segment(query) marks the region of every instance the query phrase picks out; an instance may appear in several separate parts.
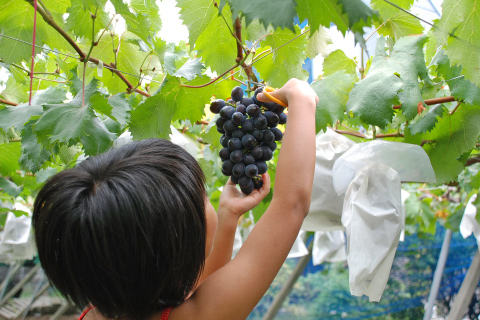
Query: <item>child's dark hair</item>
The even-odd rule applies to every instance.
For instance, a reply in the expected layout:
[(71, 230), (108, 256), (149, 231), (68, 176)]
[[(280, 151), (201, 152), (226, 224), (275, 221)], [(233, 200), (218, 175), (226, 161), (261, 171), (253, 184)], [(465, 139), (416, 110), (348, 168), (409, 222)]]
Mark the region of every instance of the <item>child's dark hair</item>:
[(197, 161), (183, 149), (166, 140), (150, 139), (138, 142), (133, 142), (121, 148), (85, 160), (76, 167), (59, 173), (48, 180), (38, 195), (34, 204), (33, 221), (40, 262), (50, 280), (59, 291), (79, 306), (84, 306), (91, 302), (105, 317), (116, 318), (143, 319), (153, 312), (181, 304), (193, 290), (204, 265), (206, 233), (204, 175)]

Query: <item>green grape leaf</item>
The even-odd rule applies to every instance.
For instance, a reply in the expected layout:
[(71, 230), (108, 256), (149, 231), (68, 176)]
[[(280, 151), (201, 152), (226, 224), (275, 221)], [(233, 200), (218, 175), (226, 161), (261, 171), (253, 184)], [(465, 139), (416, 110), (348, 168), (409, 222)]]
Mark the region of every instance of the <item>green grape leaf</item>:
[(205, 68), (198, 58), (194, 58), (189, 60), (176, 71), (174, 75), (177, 77), (182, 77), (190, 81), (194, 79), (197, 75), (201, 75), (202, 72)]
[(338, 0), (338, 3), (343, 7), (343, 12), (347, 14), (349, 22), (349, 27), (355, 29), (358, 31), (361, 30), (355, 27), (357, 26), (370, 24), (372, 17), (376, 16), (377, 13), (375, 12), (361, 0)]
[(22, 103), (20, 102), (25, 101), (28, 99), (28, 95), (29, 87), (24, 85), (19, 84), (15, 81), (14, 77), (9, 77), (6, 83), (5, 82), (6, 87), (1, 93), (1, 94), (5, 99), (15, 103)]
[(6, 144), (0, 144), (0, 175), (5, 177), (10, 176), (15, 173), (15, 171), (19, 169), (18, 160), (20, 156), (21, 151), (20, 147), (20, 143), (8, 143)]
[(37, 121), (31, 119), (25, 126), (21, 132), (22, 142), (21, 151), (21, 155), (19, 159), (19, 163), (22, 169), (34, 173), (40, 170), (46, 161), (49, 160), (51, 153), (40, 144), (33, 130), (33, 127)]
[(464, 153), (469, 152), (474, 148), (480, 133), (480, 107), (463, 104), (451, 115), (447, 113), (438, 122), (431, 132), (424, 135), (423, 139), (427, 141), (432, 141), (432, 143), (426, 143), (423, 147), (429, 156), (436, 175), (437, 184), (447, 183), (456, 180), (459, 173), (464, 169), (465, 163), (460, 162), (458, 159)]
[[(379, 34), (386, 36), (390, 36), (396, 39), (409, 35), (416, 34), (422, 34), (424, 30), (418, 19), (402, 11), (388, 3), (382, 0), (372, 0), (371, 5), (373, 9), (378, 11), (381, 18), (376, 24)], [(400, 0), (395, 2), (398, 6), (408, 10), (414, 2), (410, 1)]]
[(408, 126), (412, 135), (415, 135), (427, 132), (433, 129), (438, 120), (439, 116), (441, 118), (446, 110), (440, 103), (431, 107), (426, 111), (420, 115), (420, 118), (415, 122), (410, 123)]
[(171, 133), (170, 124), (175, 111), (174, 106), (168, 104), (164, 90), (165, 86), (163, 86), (160, 92), (148, 98), (135, 109), (131, 113), (130, 130), (135, 140), (139, 140), (156, 137), (158, 138), (169, 139), (169, 134)]
[[(145, 59), (150, 53), (141, 52), (137, 44), (128, 40), (128, 33), (120, 38), (120, 46), (118, 42), (119, 41), (118, 36), (113, 37), (107, 36), (102, 37), (98, 45), (93, 48), (92, 52), (92, 56), (104, 62), (104, 64), (117, 63), (116, 69), (126, 72), (122, 75), (134, 86), (140, 81), (140, 69), (145, 61)], [(102, 81), (110, 93), (114, 94), (126, 91), (127, 86), (120, 77), (110, 71), (103, 69)], [(119, 48), (117, 58), (115, 58), (115, 54), (112, 47)], [(130, 75), (131, 74), (137, 75), (139, 77)]]
[(149, 38), (150, 33), (150, 29), (151, 25), (148, 16), (141, 12), (135, 13), (131, 11), (128, 5), (121, 0), (111, 0), (112, 3), (115, 9), (115, 12), (121, 15), (125, 20), (126, 26), (128, 31), (134, 34), (147, 43), (151, 42)]
[(79, 92), (69, 103), (59, 104), (53, 104), (44, 106), (44, 113), (37, 122), (34, 129), (38, 139), (44, 145), (52, 144), (56, 142), (62, 142), (71, 145), (75, 143), (82, 142), (86, 155), (94, 155), (102, 152), (108, 149), (112, 144), (116, 137), (116, 135), (108, 131), (104, 124), (98, 118), (94, 112), (90, 99), (98, 93), (97, 82), (95, 79), (85, 88), (85, 105), (82, 107), (82, 92)]
[(13, 182), (4, 178), (0, 177), (0, 191), (2, 190), (8, 194), (15, 198), (16, 197), (21, 193), (23, 188), (20, 186), (18, 186)]
[(147, 16), (150, 21), (150, 30), (154, 32), (156, 31), (160, 31), (162, 24), (159, 13), (159, 8), (155, 1), (149, 0), (130, 0), (130, 5), (138, 14), (142, 14), (143, 16)]
[(393, 48), (390, 56), (387, 56), (384, 50), (385, 41), (379, 40), (377, 44), (377, 51), (367, 75), (364, 79), (357, 83), (350, 94), (350, 98), (347, 104), (347, 110), (352, 112), (360, 117), (364, 122), (382, 127), (384, 127), (391, 122), (394, 113), (392, 106), (398, 98), (402, 103), (402, 111), (408, 120), (413, 119), (418, 113), (418, 103), (423, 101), (420, 89), (418, 83), (418, 78), (424, 79), (428, 79), (422, 48), (426, 38), (425, 36), (410, 36), (399, 39)]
[(112, 108), (111, 117), (123, 126), (126, 126), (129, 121), (130, 117), (130, 113), (132, 109), (132, 105), (130, 103), (126, 98), (126, 94), (123, 93), (112, 96), (108, 98), (108, 102)]
[(356, 76), (347, 73), (342, 70), (323, 79), (314, 82), (311, 85), (320, 99), (316, 107), (316, 113), (315, 118), (316, 130), (317, 134), (321, 130), (325, 130), (328, 125), (332, 125), (336, 123), (336, 121), (343, 121), (345, 110), (345, 106), (347, 102), (350, 90), (352, 89), (356, 80)]
[(59, 87), (49, 87), (47, 90), (39, 91), (32, 97), (32, 105), (25, 103), (10, 107), (0, 110), (0, 128), (6, 131), (11, 127), (15, 127), (16, 129), (21, 130), (26, 122), (33, 116), (40, 115), (43, 111), (42, 105), (60, 103), (66, 99), (66, 92)]
[[(69, 15), (67, 16), (65, 27), (67, 31), (74, 32), (72, 33), (79, 37), (84, 37), (87, 39), (92, 40), (92, 35), (97, 35), (100, 30), (105, 28), (108, 24), (110, 20), (108, 13), (101, 9), (103, 8), (98, 8), (95, 20), (95, 26), (93, 23), (92, 15), (94, 15), (96, 10), (95, 6), (84, 6), (83, 0), (71, 0), (71, 4), (66, 11)], [(95, 27), (93, 31), (93, 26)]]
[(221, 134), (216, 130), (216, 125), (215, 127), (216, 120), (220, 116), (216, 115), (215, 117), (211, 119), (208, 126), (206, 127), (204, 132), (200, 135), (203, 141), (207, 143), (213, 145), (216, 150), (220, 150), (222, 147), (220, 143)]
[(341, 5), (335, 0), (327, 0), (323, 1), (313, 0), (297, 0), (297, 5), (296, 9), (300, 20), (301, 21), (307, 18), (310, 26), (310, 34), (312, 34), (319, 29), (321, 25), (329, 28), (333, 22), (344, 35), (348, 29), (349, 22), (347, 14), (344, 13)]
[(405, 203), (405, 207), (407, 224), (419, 224), (419, 231), (424, 232), (431, 233), (435, 233), (435, 223), (436, 225), (435, 212), (431, 208), (431, 199), (428, 198), (422, 199), (418, 197), (414, 194), (412, 194), (406, 199)]
[(354, 60), (346, 56), (342, 50), (338, 49), (329, 54), (324, 60), (323, 66), (324, 76), (328, 76), (333, 74), (338, 71), (342, 70), (349, 74), (356, 75), (356, 70), (357, 66)]
[(442, 11), (449, 14), (443, 14), (439, 21), (435, 25), (433, 33), (436, 38), (438, 45), (443, 45), (452, 65), (461, 65), (466, 79), (470, 80), (480, 87), (480, 33), (477, 31), (480, 30), (480, 19), (478, 18), (480, 11), (477, 1), (444, 0), (442, 4)]
[(108, 98), (101, 94), (96, 94), (91, 97), (89, 101), (93, 108), (95, 110), (107, 116), (116, 122), (118, 122), (123, 128), (127, 125), (132, 107), (126, 99), (126, 93), (121, 93)]
[[(230, 68), (236, 63), (235, 58), (237, 57), (236, 40), (232, 35), (229, 27), (221, 16), (215, 15), (210, 21), (203, 32), (199, 36), (195, 44), (195, 48), (198, 52), (197, 56), (201, 56), (206, 65), (219, 74), (223, 73)], [(227, 22), (232, 20), (230, 10), (227, 5), (223, 11), (223, 16)], [(215, 42), (211, 40), (215, 38)]]
[(321, 27), (312, 34), (308, 36), (308, 43), (306, 49), (306, 53), (307, 57), (312, 59), (316, 57), (317, 55), (322, 54), (324, 57), (328, 52), (328, 45), (331, 44), (331, 40), (325, 28)]
[[(303, 80), (307, 80), (308, 74), (302, 67), (306, 56), (305, 51), (308, 40), (305, 36), (301, 36), (295, 39), (300, 33), (300, 28), (295, 25), (295, 34), (288, 29), (282, 30), (278, 29), (273, 33), (266, 37), (262, 44), (265, 48), (259, 48), (258, 53), (269, 47), (275, 52), (254, 63), (255, 68), (259, 71), (263, 79), (268, 80), (269, 85), (276, 87), (282, 87), (290, 78), (297, 78)], [(281, 46), (290, 41), (287, 46)]]
[(452, 95), (458, 100), (464, 101), (468, 104), (476, 105), (480, 105), (480, 88), (470, 81), (464, 78), (461, 74), (462, 67), (456, 66), (450, 66), (450, 62), (444, 50), (438, 50), (437, 54), (434, 57), (432, 64), (438, 65), (437, 69), (438, 73), (442, 75), (446, 79)]
[(184, 23), (187, 27), (189, 32), (189, 42), (192, 47), (195, 44), (198, 38), (205, 30), (214, 18), (216, 18), (218, 14), (218, 10), (214, 7), (214, 2), (210, 0), (177, 0), (177, 5), (180, 9), (180, 16)]
[(228, 1), (233, 12), (233, 17), (237, 17), (241, 11), (248, 25), (255, 20), (259, 20), (265, 27), (272, 26), (275, 28), (287, 28), (293, 30), (293, 22), (296, 15), (295, 8), (295, 0), (279, 0), (275, 1), (275, 5), (272, 5), (272, 2), (268, 0), (228, 0)]
[[(171, 81), (167, 83), (165, 91), (169, 103), (175, 106), (175, 113), (172, 120), (183, 120), (188, 119), (192, 122), (199, 121), (203, 117), (206, 104), (209, 104), (211, 98), (215, 92), (215, 86), (209, 86), (198, 88), (187, 88), (189, 87), (175, 85), (175, 82)], [(209, 77), (204, 76), (203, 77), (199, 77), (188, 83), (188, 85), (195, 86), (202, 85), (210, 81)]]

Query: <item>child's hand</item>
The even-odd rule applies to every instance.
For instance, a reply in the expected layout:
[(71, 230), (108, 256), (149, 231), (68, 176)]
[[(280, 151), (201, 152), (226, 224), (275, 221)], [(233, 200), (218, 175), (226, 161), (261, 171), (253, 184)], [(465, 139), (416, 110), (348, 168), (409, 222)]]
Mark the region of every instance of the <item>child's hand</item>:
[(270, 180), (269, 175), (266, 173), (262, 175), (263, 185), (261, 189), (255, 190), (248, 195), (243, 194), (242, 192), (237, 189), (235, 184), (229, 179), (224, 188), (220, 197), (219, 204), (219, 215), (221, 210), (226, 210), (224, 211), (235, 215), (239, 217), (243, 214), (252, 209), (260, 203), (270, 191)]
[[(290, 79), (283, 87), (277, 90), (270, 93), (274, 97), (284, 102), (288, 103), (297, 98), (301, 99), (305, 102), (307, 100), (314, 100), (314, 105), (318, 104), (319, 98), (315, 92), (307, 82), (296, 79)], [(262, 93), (257, 94), (257, 100), (265, 102), (272, 102), (269, 98)]]

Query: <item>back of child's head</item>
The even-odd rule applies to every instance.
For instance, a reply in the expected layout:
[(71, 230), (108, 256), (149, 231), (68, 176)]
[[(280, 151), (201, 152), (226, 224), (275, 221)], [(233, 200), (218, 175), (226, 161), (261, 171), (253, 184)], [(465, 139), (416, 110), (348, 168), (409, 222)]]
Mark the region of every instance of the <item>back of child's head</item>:
[(33, 217), (37, 247), (41, 264), (53, 285), (64, 295), (81, 307), (91, 302), (105, 317), (143, 319), (153, 312), (182, 303), (194, 288), (204, 264), (205, 256), (205, 202), (204, 175), (197, 161), (183, 149), (166, 140), (150, 139), (138, 142), (133, 142), (121, 148), (85, 160), (76, 167), (59, 173), (48, 180), (36, 198)]

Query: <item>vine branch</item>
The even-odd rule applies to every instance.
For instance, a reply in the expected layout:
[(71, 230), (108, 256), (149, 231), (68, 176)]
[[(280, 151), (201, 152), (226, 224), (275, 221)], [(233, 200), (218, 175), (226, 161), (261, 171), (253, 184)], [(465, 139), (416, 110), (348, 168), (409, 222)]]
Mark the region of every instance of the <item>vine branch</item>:
[(0, 97), (0, 103), (1, 103), (13, 106), (17, 106), (19, 104), (8, 100), (2, 99)]
[[(430, 99), (424, 100), (424, 103), (427, 105), (432, 105), (450, 102), (456, 101), (455, 97), (451, 96), (447, 96), (449, 97), (443, 97)], [(395, 105), (394, 104), (393, 109), (400, 109), (402, 105)]]
[[(87, 56), (85, 52), (81, 49), (72, 37), (55, 22), (53, 18), (46, 12), (47, 8), (43, 4), (39, 3), (42, 5), (37, 7), (37, 12), (41, 15), (45, 22), (51, 26), (54, 29), (70, 44), (80, 57), (78, 58), (81, 62), (85, 61)], [(111, 70), (112, 65), (107, 65), (111, 68), (106, 68), (116, 74), (122, 81), (126, 83), (128, 87), (133, 89), (135, 87), (118, 71)], [(89, 56), (88, 61), (92, 62), (98, 65), (101, 62), (97, 59)], [(134, 91), (144, 96), (149, 97), (149, 94), (139, 89), (135, 89)], [(33, 0), (26, 0), (30, 5), (34, 6)], [(99, 38), (97, 42), (101, 39)], [(131, 91), (128, 92), (131, 93)]]

